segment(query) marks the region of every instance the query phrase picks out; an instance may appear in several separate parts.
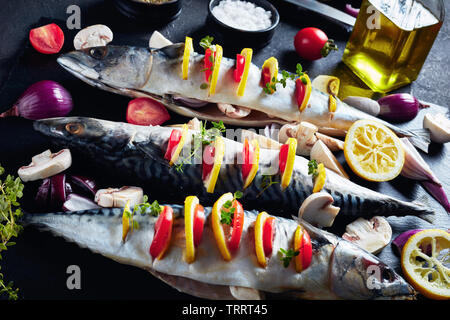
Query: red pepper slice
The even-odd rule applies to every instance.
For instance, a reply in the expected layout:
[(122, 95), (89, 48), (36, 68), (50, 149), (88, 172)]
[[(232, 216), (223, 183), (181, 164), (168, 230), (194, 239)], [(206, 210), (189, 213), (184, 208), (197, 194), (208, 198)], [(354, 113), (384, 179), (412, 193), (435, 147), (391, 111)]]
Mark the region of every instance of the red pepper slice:
[(245, 139), (243, 146), (243, 162), (244, 162), (242, 166), (242, 176), (244, 181), (248, 176), (252, 168), (253, 164), (255, 148), (254, 147), (251, 143), (249, 143), (248, 139)]
[(181, 139), (182, 135), (181, 131), (179, 130), (172, 130), (169, 140), (165, 155), (164, 156), (165, 159), (170, 161), (172, 157), (172, 155), (174, 151), (178, 145)]
[(200, 244), (202, 237), (204, 226), (205, 216), (204, 212), (204, 208), (201, 204), (197, 204), (194, 211), (194, 222), (193, 226), (194, 246), (196, 247)]
[(237, 54), (236, 61), (236, 67), (234, 71), (234, 80), (239, 83), (241, 81), (245, 66), (245, 57), (242, 55), (241, 54)]
[(275, 223), (275, 219), (274, 217), (270, 217), (266, 219), (266, 220), (263, 227), (263, 247), (265, 256), (268, 257), (272, 254), (273, 247), (273, 243), (275, 232), (275, 227), (274, 229)]
[(266, 87), (268, 83), (270, 83), (272, 79), (271, 78), (271, 73), (270, 68), (266, 67), (262, 69), (262, 76), (261, 78), (263, 87), (265, 88)]
[(29, 39), (32, 45), (38, 52), (46, 54), (53, 54), (58, 53), (61, 49), (64, 43), (64, 34), (62, 30), (59, 26), (54, 23), (50, 24), (36, 28), (30, 30), (29, 35)]
[(215, 52), (213, 55), (213, 51), (209, 48), (205, 49), (204, 64), (205, 80), (208, 84), (210, 82), (213, 71), (214, 62)]
[(160, 214), (155, 224), (155, 233), (149, 251), (153, 259), (161, 259), (169, 246), (171, 238), (173, 222), (173, 209), (169, 206), (164, 206), (163, 210)]
[(279, 167), (281, 174), (283, 174), (285, 170), (289, 149), (289, 144), (285, 144), (281, 146), (279, 154)]
[(215, 150), (214, 146), (213, 145), (209, 145), (205, 147), (203, 156), (202, 173), (202, 180), (205, 180), (211, 172), (214, 166)]
[(234, 251), (238, 249), (239, 247), (240, 242), (242, 234), (244, 222), (244, 211), (242, 205), (239, 201), (235, 200), (233, 202), (232, 208), (235, 208), (234, 214), (232, 222), (232, 227), (231, 234), (227, 242), (227, 246), (230, 251)]

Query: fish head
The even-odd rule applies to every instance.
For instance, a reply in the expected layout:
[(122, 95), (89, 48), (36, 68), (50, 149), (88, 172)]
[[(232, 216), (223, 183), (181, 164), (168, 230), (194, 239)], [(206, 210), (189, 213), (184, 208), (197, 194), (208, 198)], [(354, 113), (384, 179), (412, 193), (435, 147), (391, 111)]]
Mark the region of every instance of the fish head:
[(147, 81), (150, 74), (152, 63), (152, 53), (150, 49), (138, 47), (109, 45), (107, 46), (95, 47), (74, 51), (62, 55), (56, 60), (62, 67), (77, 77), (91, 85), (104, 90), (124, 95), (128, 95), (135, 96), (133, 90), (138, 90), (144, 86)]
[(400, 276), (391, 268), (382, 262), (375, 256), (353, 244), (345, 240), (340, 240), (336, 246), (331, 257), (330, 276), (330, 287), (336, 295), (344, 299), (354, 299), (358, 300), (375, 299), (415, 299), (416, 293), (414, 289)]
[(35, 130), (50, 138), (55, 145), (76, 150), (85, 153), (90, 153), (97, 156), (104, 155), (118, 155), (126, 151), (136, 132), (133, 130), (133, 126), (128, 126), (124, 123), (120, 123), (90, 118), (78, 117), (63, 117), (59, 118), (52, 118), (35, 121), (34, 126)]

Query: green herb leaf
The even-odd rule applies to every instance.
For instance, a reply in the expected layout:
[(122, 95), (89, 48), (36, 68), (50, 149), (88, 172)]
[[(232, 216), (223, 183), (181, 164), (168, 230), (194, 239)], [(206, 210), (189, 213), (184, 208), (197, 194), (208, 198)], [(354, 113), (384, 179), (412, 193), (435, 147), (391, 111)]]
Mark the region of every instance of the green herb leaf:
[(212, 40), (213, 42), (214, 38), (210, 36), (205, 36), (205, 37), (201, 39), (199, 45), (200, 43), (200, 46), (206, 50), (207, 49), (212, 45)]
[(262, 188), (261, 192), (257, 195), (257, 198), (266, 190), (271, 186), (274, 184), (280, 183), (277, 181), (273, 181), (273, 176), (269, 175), (263, 175), (260, 187)]
[(154, 216), (158, 216), (162, 211), (162, 205), (161, 207), (156, 199), (150, 206), (151, 212), (150, 214)]
[(200, 89), (204, 90), (208, 88), (208, 84), (207, 83), (203, 83), (200, 85)]
[(243, 197), (243, 192), (241, 191), (236, 191), (234, 194), (234, 199), (239, 199)]
[(278, 254), (279, 252), (280, 257), (280, 261), (282, 261), (285, 268), (289, 267), (289, 265), (292, 259), (299, 254), (299, 251), (295, 251), (292, 249), (284, 250), (286, 249), (280, 248)]
[(308, 162), (308, 173), (309, 175), (313, 175), (314, 179), (318, 174), (318, 164), (316, 160), (314, 159), (313, 159)]

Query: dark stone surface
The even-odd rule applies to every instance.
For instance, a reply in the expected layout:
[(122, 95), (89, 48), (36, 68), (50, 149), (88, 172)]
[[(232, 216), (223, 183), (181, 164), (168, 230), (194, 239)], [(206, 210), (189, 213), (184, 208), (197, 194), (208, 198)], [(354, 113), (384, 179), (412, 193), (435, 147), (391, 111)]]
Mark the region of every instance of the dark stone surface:
[[(6, 110), (29, 85), (39, 80), (48, 79), (60, 82), (72, 93), (75, 105), (72, 115), (81, 115), (125, 122), (125, 112), (128, 98), (97, 90), (79, 81), (60, 68), (55, 61), (56, 56), (44, 56), (34, 51), (28, 44), (28, 32), (31, 27), (41, 25), (55, 19), (64, 30), (66, 39), (63, 51), (71, 50), (73, 37), (77, 31), (66, 30), (65, 23), (67, 5), (78, 4), (81, 8), (82, 27), (98, 23), (109, 25), (114, 33), (114, 44), (122, 44), (146, 46), (152, 32), (157, 29), (174, 42), (182, 41), (186, 35), (193, 37), (196, 44), (204, 35), (211, 34), (211, 28), (205, 25), (207, 10), (207, 0), (184, 0), (182, 13), (179, 18), (164, 26), (138, 23), (125, 18), (115, 11), (111, 1), (65, 0), (30, 1), (24, 0), (2, 1), (0, 39), (0, 82), (3, 86), (0, 92), (0, 111)], [(27, 299), (171, 299), (191, 298), (173, 289), (139, 269), (117, 263), (68, 243), (47, 233), (41, 233), (28, 227), (20, 237), (17, 244), (5, 253), (1, 266), (7, 280), (12, 279), (20, 289), (20, 297)], [(321, 74), (349, 75), (340, 61), (349, 33), (347, 29), (309, 12), (301, 11), (278, 0), (273, 2), (281, 12), (282, 21), (271, 43), (255, 53), (254, 62), (259, 65), (268, 57), (273, 55), (279, 59), (281, 69), (294, 70), (296, 63), (301, 62), (312, 77)], [(447, 107), (449, 92), (450, 75), (449, 41), (450, 23), (447, 19), (442, 29), (418, 80), (400, 91), (410, 91), (420, 99)], [(47, 141), (32, 130), (31, 122), (24, 119), (0, 119), (0, 162), (10, 172), (15, 174), (20, 166), (28, 163), (32, 156), (51, 146)], [(369, 184), (351, 175), (351, 179), (372, 189), (409, 201), (423, 202), (435, 211), (435, 215), (427, 218), (432, 224), (416, 217), (389, 217), (394, 234), (413, 228), (433, 226), (450, 229), (450, 219), (445, 211), (419, 184), (400, 177), (389, 183)], [(316, 62), (301, 61), (293, 49), (293, 37), (299, 29), (308, 26), (318, 26), (337, 42), (340, 51)], [(450, 191), (450, 176), (448, 172), (449, 146), (432, 145), (429, 154), (423, 156), (441, 180), (447, 193)], [(82, 290), (71, 290), (66, 289), (66, 268), (73, 264), (80, 266), (82, 273)], [(380, 255), (385, 262), (399, 270), (398, 259), (388, 246)], [(422, 128), (422, 119), (425, 112), (447, 111), (434, 106), (428, 111), (422, 111), (416, 119), (404, 126), (414, 128)], [(339, 216), (332, 231), (341, 235), (351, 219)], [(34, 192), (35, 184), (27, 184), (25, 208)], [(232, 56), (242, 48), (225, 47), (225, 56)], [(94, 171), (89, 164), (82, 164), (83, 173)], [(99, 172), (96, 177), (107, 180), (108, 172)], [(171, 123), (178, 123), (183, 119), (173, 114)], [(150, 196), (157, 199), (165, 198), (162, 194)], [(450, 12), (450, 2), (446, 1), (447, 12)], [(368, 90), (361, 85), (362, 91)], [(359, 1), (352, 1), (357, 6)], [(343, 161), (343, 154), (338, 157)]]

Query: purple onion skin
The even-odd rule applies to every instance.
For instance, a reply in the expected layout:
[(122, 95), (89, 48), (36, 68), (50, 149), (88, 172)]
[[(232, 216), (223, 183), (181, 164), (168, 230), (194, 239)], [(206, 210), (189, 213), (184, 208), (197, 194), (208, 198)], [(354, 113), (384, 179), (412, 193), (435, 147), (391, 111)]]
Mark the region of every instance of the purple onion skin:
[(58, 83), (50, 80), (44, 80), (33, 84), (25, 90), (12, 109), (4, 113), (5, 115), (17, 115), (30, 120), (36, 120), (54, 117), (62, 117), (67, 115), (73, 108), (73, 102), (70, 93)]
[(449, 214), (450, 212), (450, 204), (448, 200), (447, 196), (442, 186), (439, 185), (435, 183), (428, 181), (422, 181), (421, 183), (425, 188), (445, 209)]
[(354, 17), (357, 18), (360, 10), (355, 8), (353, 8), (351, 4), (346, 4), (345, 8), (345, 12)]
[(50, 198), (51, 183), (51, 179), (49, 178), (45, 178), (47, 179), (44, 179), (41, 185), (38, 189), (35, 199), (36, 206), (40, 209), (47, 209)]
[(61, 209), (63, 204), (66, 200), (66, 175), (61, 173), (51, 177), (51, 196), (50, 207), (53, 209), (59, 210)]
[(398, 255), (402, 255), (401, 254), (403, 247), (410, 237), (417, 233), (421, 231), (423, 231), (423, 229), (413, 229), (415, 230), (411, 230), (404, 232), (398, 236), (393, 240), (392, 244), (395, 248)]
[(68, 211), (78, 211), (101, 208), (96, 204), (96, 203), (91, 200), (87, 198), (74, 193), (71, 193), (67, 198), (62, 207), (63, 210), (67, 212)]
[(416, 117), (421, 106), (420, 102), (413, 96), (409, 94), (403, 93), (401, 94), (397, 94), (389, 95), (378, 100), (380, 107), (380, 112), (379, 117), (383, 118), (386, 120), (394, 122), (404, 122), (412, 120)]
[(96, 182), (92, 179), (83, 176), (73, 175), (68, 177), (69, 178), (71, 185), (75, 191), (76, 192), (86, 193), (87, 195), (91, 196), (95, 196), (95, 195), (97, 191), (97, 187)]

